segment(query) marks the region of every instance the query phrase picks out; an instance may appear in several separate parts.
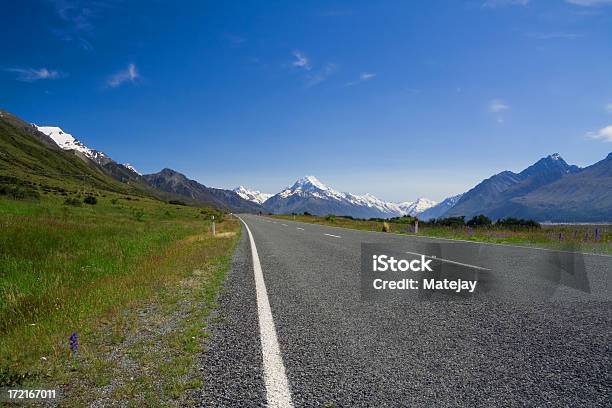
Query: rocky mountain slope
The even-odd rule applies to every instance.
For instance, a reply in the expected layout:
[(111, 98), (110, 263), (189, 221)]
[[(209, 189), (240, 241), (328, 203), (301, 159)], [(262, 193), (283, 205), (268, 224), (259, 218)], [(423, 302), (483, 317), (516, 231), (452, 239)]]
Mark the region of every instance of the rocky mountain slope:
[(146, 181), (154, 187), (163, 191), (185, 197), (194, 201), (237, 213), (242, 212), (248, 212), (252, 213), (263, 212), (264, 210), (259, 204), (246, 200), (233, 191), (208, 187), (201, 184), (196, 181), (188, 179), (185, 175), (171, 169), (166, 168), (159, 172), (152, 174), (147, 174), (143, 176)]

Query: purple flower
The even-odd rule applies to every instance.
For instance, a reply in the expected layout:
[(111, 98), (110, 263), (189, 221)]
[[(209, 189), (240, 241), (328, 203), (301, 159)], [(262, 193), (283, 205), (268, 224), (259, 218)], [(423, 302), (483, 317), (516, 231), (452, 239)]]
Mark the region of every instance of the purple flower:
[(78, 336), (77, 332), (74, 332), (70, 335), (69, 340), (69, 345), (70, 349), (73, 354), (76, 354), (78, 350)]

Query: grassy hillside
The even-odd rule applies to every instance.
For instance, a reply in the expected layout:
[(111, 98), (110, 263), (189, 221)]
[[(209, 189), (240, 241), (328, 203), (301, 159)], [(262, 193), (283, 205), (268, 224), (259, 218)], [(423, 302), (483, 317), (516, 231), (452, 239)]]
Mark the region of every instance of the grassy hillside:
[[(235, 219), (223, 221), (217, 228), (233, 233), (215, 239), (210, 234), (210, 212), (198, 208), (168, 205), (155, 200), (109, 194), (100, 197), (96, 205), (71, 206), (63, 204), (65, 198), (57, 193), (32, 202), (0, 199), (0, 330), (3, 340), (0, 344), (0, 384), (13, 385), (45, 382), (54, 385), (70, 383), (70, 367), (73, 362), (68, 339), (72, 332), (78, 332), (81, 349), (78, 354), (90, 354), (100, 338), (100, 330), (107, 326), (119, 339), (126, 335), (125, 329), (115, 328), (116, 320), (121, 319), (126, 310), (136, 308), (140, 302), (155, 300), (163, 290), (173, 287), (197, 270), (206, 270), (209, 265), (227, 262), (240, 227)], [(203, 276), (202, 286), (213, 285), (212, 277)], [(216, 213), (218, 221), (224, 219), (220, 213)]]
[[(158, 199), (141, 186), (117, 181), (99, 168), (68, 152), (57, 149), (27, 123), (0, 111), (0, 269), (0, 386), (59, 388), (65, 406), (106, 405), (129, 401), (136, 406), (176, 405), (186, 403), (187, 390), (202, 386), (196, 360), (206, 335), (205, 322), (222, 284), (232, 251), (240, 232), (239, 222), (215, 209), (173, 204)], [(214, 237), (210, 233), (213, 214), (217, 223), (218, 234)], [(151, 372), (164, 374), (151, 377)]]
[(139, 194), (139, 191), (126, 184), (120, 183), (74, 155), (72, 152), (51, 149), (31, 134), (37, 130), (27, 131), (27, 124), (18, 121), (18, 119), (7, 120), (7, 113), (3, 113), (3, 117), (0, 120), (0, 182), (9, 183), (17, 183), (31, 186), (43, 193), (53, 191), (77, 191), (89, 188), (125, 193)]

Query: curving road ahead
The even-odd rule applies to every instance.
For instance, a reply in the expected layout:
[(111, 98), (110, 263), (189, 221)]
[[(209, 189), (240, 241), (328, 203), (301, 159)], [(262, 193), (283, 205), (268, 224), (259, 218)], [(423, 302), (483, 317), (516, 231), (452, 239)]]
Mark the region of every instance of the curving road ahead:
[[(246, 226), (235, 253), (210, 338), (202, 360), (204, 387), (199, 396), (202, 406), (388, 407), (525, 406), (612, 406), (612, 257), (597, 255), (571, 255), (559, 252), (512, 246), (480, 244), (334, 228), (242, 214)], [(363, 301), (360, 292), (361, 243), (397, 245), (411, 253), (430, 255), (431, 244), (444, 243), (443, 260), (492, 271), (504, 296), (487, 296), (456, 301)], [(545, 270), (552, 264), (567, 262), (568, 257), (586, 271), (579, 277), (551, 281)], [(250, 236), (255, 244), (265, 288), (264, 298), (257, 277)], [(272, 321), (265, 320), (265, 300)]]

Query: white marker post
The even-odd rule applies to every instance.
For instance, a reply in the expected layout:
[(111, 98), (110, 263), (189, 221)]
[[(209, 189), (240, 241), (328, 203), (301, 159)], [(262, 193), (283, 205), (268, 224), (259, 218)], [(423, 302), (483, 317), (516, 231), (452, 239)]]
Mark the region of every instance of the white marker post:
[(415, 221), (415, 228), (414, 230), (415, 234), (418, 234), (419, 224), (419, 222), (417, 218)]
[(212, 234), (214, 237), (216, 233), (215, 229), (215, 226), (214, 215), (212, 215)]

